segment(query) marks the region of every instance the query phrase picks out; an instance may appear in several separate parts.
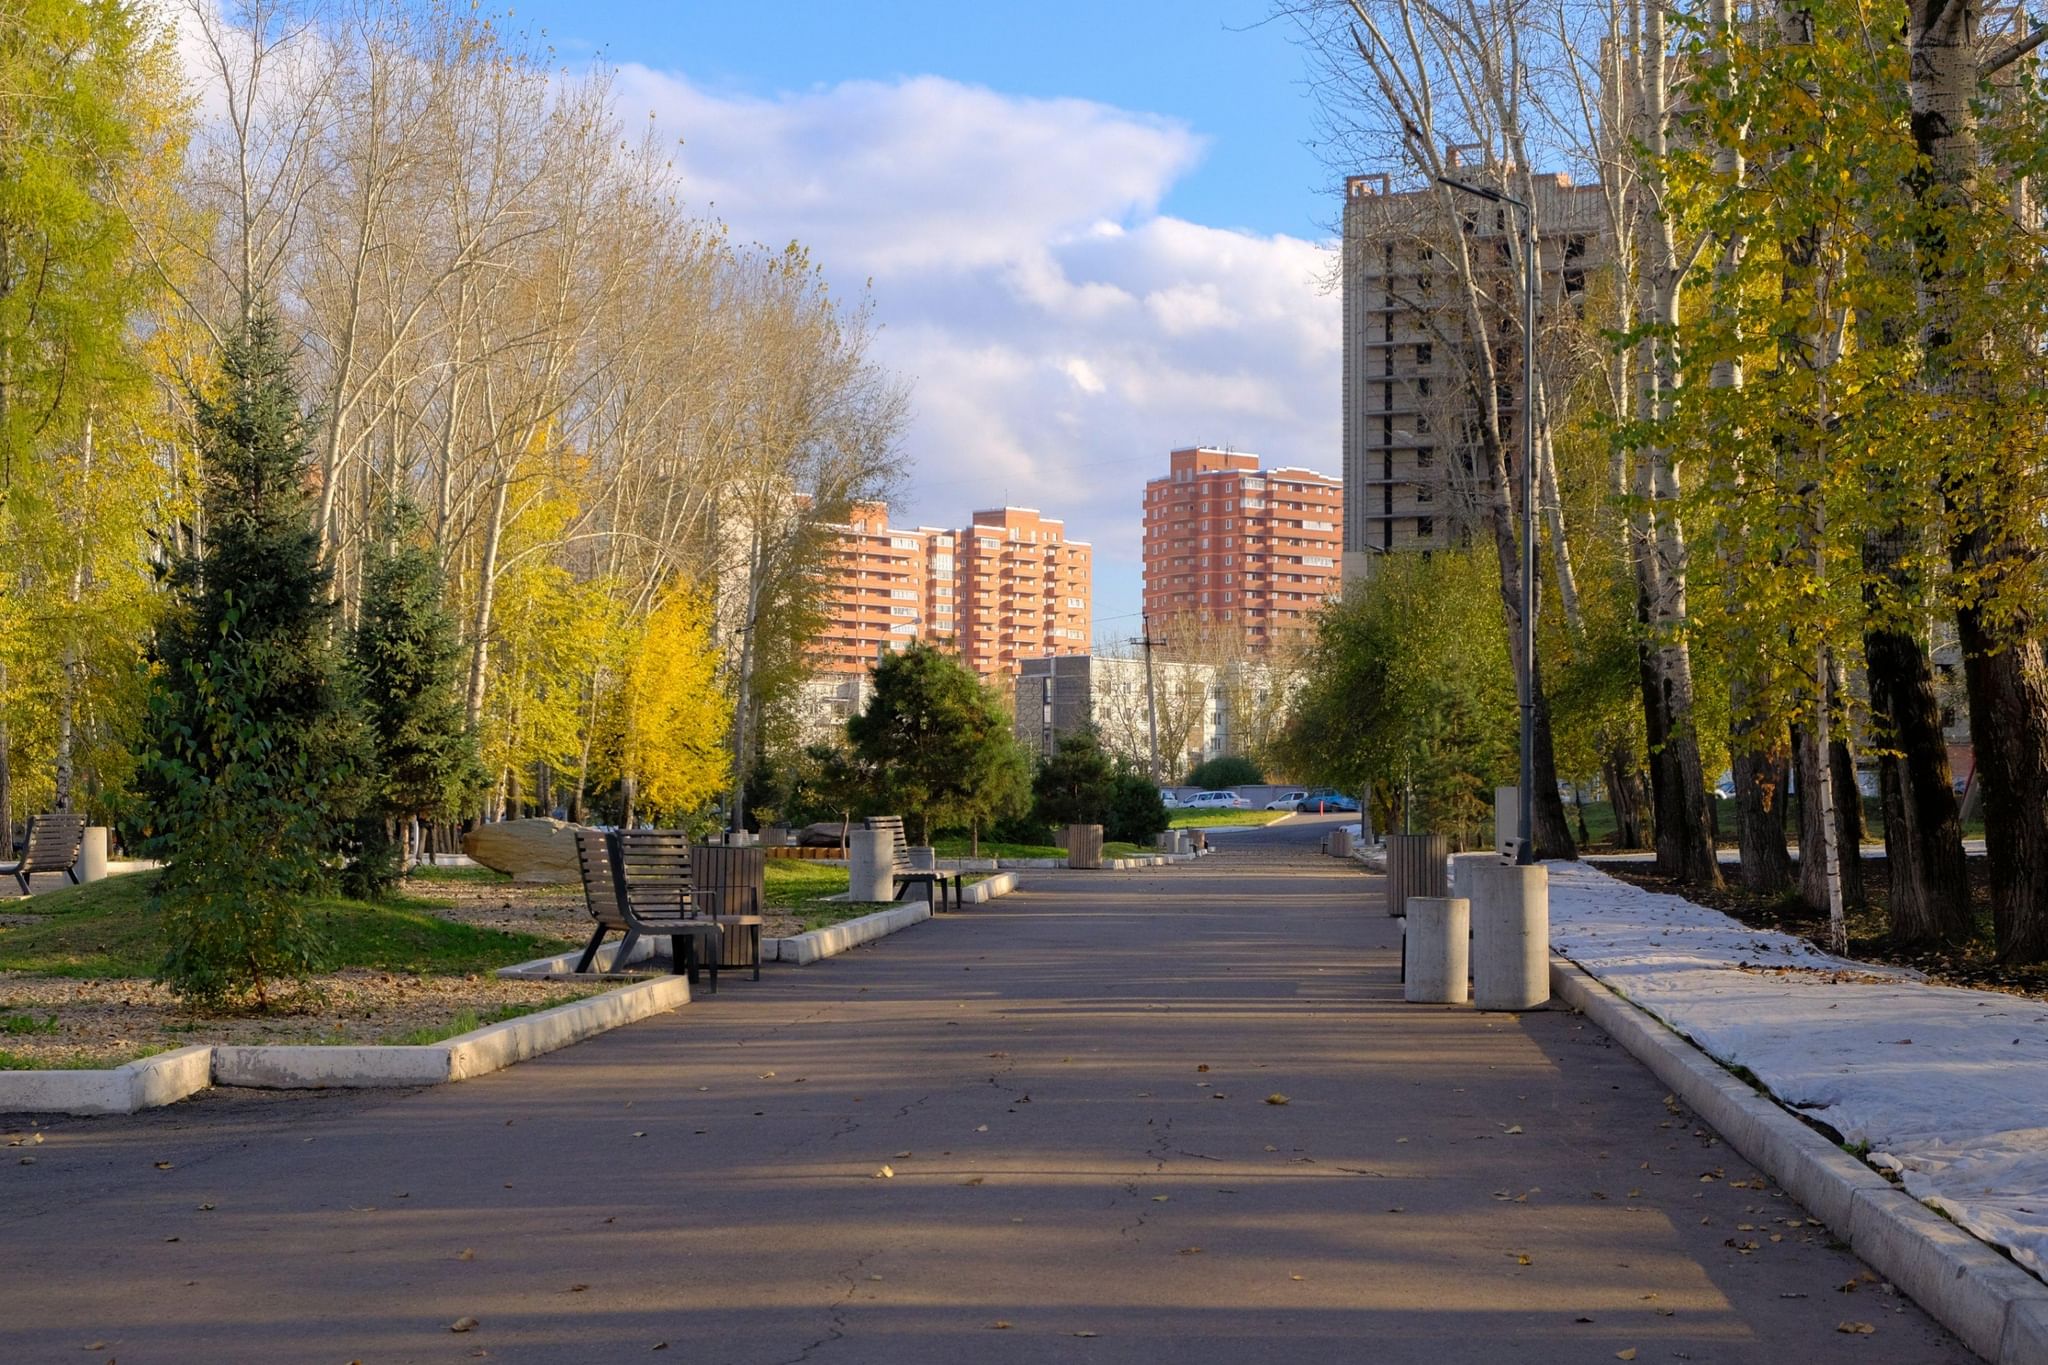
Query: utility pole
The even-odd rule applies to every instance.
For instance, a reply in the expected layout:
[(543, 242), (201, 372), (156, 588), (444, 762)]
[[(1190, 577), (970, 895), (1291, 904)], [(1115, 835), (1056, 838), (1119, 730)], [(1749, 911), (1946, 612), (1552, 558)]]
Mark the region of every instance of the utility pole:
[(1142, 638), (1131, 643), (1143, 646), (1146, 675), (1150, 777), (1156, 787), (1160, 781), (1160, 769), (1157, 728), (1156, 695), (1154, 682), (1153, 647), (1166, 643), (1151, 638), (1148, 613), (1141, 617)]

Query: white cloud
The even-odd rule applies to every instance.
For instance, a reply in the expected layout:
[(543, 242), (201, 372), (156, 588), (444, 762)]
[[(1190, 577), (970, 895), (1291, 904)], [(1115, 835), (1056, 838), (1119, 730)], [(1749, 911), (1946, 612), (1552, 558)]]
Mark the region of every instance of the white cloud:
[[(1169, 448), (1201, 441), (1259, 451), (1271, 461), (1336, 471), (1339, 463), (1339, 303), (1325, 287), (1330, 257), (1314, 243), (1204, 226), (1157, 212), (1169, 188), (1199, 161), (1203, 141), (1183, 124), (1083, 100), (1016, 98), (926, 75), (893, 83), (853, 82), (770, 98), (716, 94), (675, 75), (629, 66), (620, 75), (621, 112), (632, 118), (650, 109), (682, 144), (677, 155), (684, 193), (749, 237), (772, 243), (798, 238), (843, 286), (873, 280), (882, 359), (914, 380), (915, 419), (906, 443), (916, 469), (899, 514), (906, 520), (955, 524), (974, 508), (1010, 501), (1066, 517), (1070, 535), (1096, 542), (1096, 613), (1106, 619), (1138, 608), (1139, 516), (1142, 482), (1163, 471)], [(1102, 639), (1128, 634), (1128, 622), (1104, 621)]]

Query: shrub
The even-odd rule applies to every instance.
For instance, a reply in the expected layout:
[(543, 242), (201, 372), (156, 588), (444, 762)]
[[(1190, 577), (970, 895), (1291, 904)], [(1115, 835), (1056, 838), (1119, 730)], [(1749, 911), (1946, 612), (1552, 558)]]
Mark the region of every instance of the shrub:
[(1107, 824), (1115, 793), (1116, 771), (1092, 730), (1085, 729), (1061, 738), (1055, 752), (1043, 761), (1033, 780), (1033, 818), (1056, 829), (1071, 824)]
[(1208, 790), (1225, 789), (1241, 785), (1262, 784), (1266, 778), (1260, 767), (1249, 758), (1237, 755), (1223, 755), (1198, 764), (1188, 773), (1187, 780), (1189, 784)]
[(1169, 826), (1169, 818), (1157, 787), (1142, 773), (1125, 769), (1115, 776), (1104, 836), (1109, 840), (1146, 845)]

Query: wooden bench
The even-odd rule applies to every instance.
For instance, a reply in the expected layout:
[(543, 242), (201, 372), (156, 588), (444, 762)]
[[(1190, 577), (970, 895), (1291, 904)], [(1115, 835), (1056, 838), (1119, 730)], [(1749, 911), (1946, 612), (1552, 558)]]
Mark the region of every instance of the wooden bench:
[[(946, 890), (949, 875), (935, 869), (918, 869), (910, 866), (902, 817), (890, 815), (868, 817), (865, 823), (869, 830), (886, 830), (892, 833), (892, 855), (893, 897), (900, 897), (907, 886), (913, 883), (923, 883), (927, 889), (927, 900), (935, 910), (943, 911), (946, 907)], [(953, 905), (956, 909), (961, 903), (962, 875), (956, 872), (951, 875)]]
[(701, 913), (704, 902), (717, 903), (717, 894), (692, 887), (688, 836), (680, 831), (603, 831), (580, 828), (576, 833), (580, 874), (595, 928), (575, 971), (589, 972), (605, 935), (614, 931), (624, 935), (612, 962), (621, 970), (640, 937), (667, 937), (671, 942), (672, 971), (686, 972), (693, 984), (699, 979), (699, 966), (709, 965), (712, 991), (716, 994), (719, 965), (723, 956), (723, 929), (714, 916)]
[(16, 878), (23, 896), (31, 894), (30, 878), (33, 874), (63, 872), (74, 885), (79, 882), (76, 866), (83, 843), (85, 820), (83, 815), (59, 812), (30, 817), (23, 857), (13, 863), (0, 863), (0, 874), (11, 874)]

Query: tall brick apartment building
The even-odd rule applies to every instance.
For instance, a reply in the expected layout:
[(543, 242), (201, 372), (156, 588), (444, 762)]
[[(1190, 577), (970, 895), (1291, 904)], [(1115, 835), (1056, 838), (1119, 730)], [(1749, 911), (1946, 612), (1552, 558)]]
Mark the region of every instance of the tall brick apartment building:
[(914, 639), (957, 649), (965, 663), (983, 676), (1014, 671), (1017, 659), (1087, 652), (1092, 622), (1092, 548), (1066, 537), (1063, 523), (1031, 509), (1005, 507), (974, 512), (968, 528), (890, 528), (884, 504), (861, 504), (838, 536), (827, 568), (827, 622), (811, 648), (816, 674), (840, 677), (864, 677), (883, 650), (900, 650)]
[(1004, 507), (973, 512), (971, 524), (957, 533), (960, 549), (960, 650), (967, 665), (984, 676), (1013, 674), (1019, 659), (1088, 653), (1092, 621), (1092, 546), (1066, 538), (1062, 521), (1046, 518), (1034, 509)]
[[(1490, 488), (1476, 460), (1478, 411), (1463, 294), (1444, 222), (1445, 192), (1434, 188), (1394, 189), (1388, 175), (1349, 176), (1343, 223), (1343, 560), (1346, 579), (1369, 577), (1374, 555), (1455, 544), (1474, 527)], [(1537, 209), (1541, 314), (1547, 321), (1581, 305), (1590, 274), (1611, 263), (1614, 251), (1601, 188), (1554, 173), (1531, 177)], [(1521, 414), (1521, 284), (1516, 219), (1505, 207), (1449, 198), (1474, 261), (1492, 272), (1496, 379), (1511, 452)], [(1499, 169), (1482, 163), (1459, 170), (1482, 182), (1499, 183)]]
[(1192, 615), (1238, 631), (1255, 652), (1308, 631), (1315, 608), (1339, 591), (1344, 486), (1337, 478), (1300, 468), (1261, 469), (1258, 455), (1199, 447), (1171, 451), (1168, 474), (1145, 485), (1143, 561), (1145, 611), (1155, 629)]

